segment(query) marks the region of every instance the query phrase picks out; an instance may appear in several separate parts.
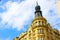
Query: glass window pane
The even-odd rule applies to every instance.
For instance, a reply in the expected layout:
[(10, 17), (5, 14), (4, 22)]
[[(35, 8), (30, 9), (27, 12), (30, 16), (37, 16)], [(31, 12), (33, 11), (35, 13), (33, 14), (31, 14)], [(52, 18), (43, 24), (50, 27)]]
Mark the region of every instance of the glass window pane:
[(44, 38), (43, 37), (39, 37), (38, 40), (44, 40)]
[(44, 32), (44, 30), (42, 29), (38, 29), (38, 33), (40, 34), (43, 34)]

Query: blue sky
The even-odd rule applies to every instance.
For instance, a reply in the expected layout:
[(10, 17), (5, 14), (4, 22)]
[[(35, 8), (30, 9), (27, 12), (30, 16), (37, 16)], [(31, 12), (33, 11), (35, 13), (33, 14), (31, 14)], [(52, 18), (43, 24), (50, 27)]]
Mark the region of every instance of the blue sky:
[(36, 1), (38, 2), (38, 3), (41, 7), (42, 12), (43, 16), (47, 19), (48, 23), (50, 23), (53, 29), (54, 28), (58, 28), (56, 29), (60, 30), (59, 27), (60, 29), (59, 25), (60, 27), (60, 16), (59, 18), (60, 14), (59, 16), (58, 13), (56, 9), (57, 9), (56, 6), (56, 4), (57, 0), (6, 0), (1, 0), (0, 3), (0, 40), (13, 40), (14, 37), (19, 36), (22, 32), (27, 31), (28, 28), (30, 24), (31, 24), (34, 17), (34, 13), (36, 4)]

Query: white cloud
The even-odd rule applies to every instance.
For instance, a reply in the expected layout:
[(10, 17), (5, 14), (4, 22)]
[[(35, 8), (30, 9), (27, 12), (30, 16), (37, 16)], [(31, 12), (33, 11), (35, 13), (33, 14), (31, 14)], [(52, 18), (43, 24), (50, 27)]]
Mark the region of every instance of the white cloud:
[[(24, 1), (20, 3), (8, 1), (5, 5), (4, 3), (4, 7), (8, 8), (7, 9), (7, 11), (2, 13), (3, 14), (0, 14), (2, 19), (1, 23), (3, 26), (6, 22), (8, 25), (12, 25), (13, 28), (17, 28), (19, 30), (25, 26), (23, 25), (25, 25), (29, 24), (26, 22), (29, 21), (31, 16), (33, 16), (30, 14), (33, 14), (31, 8), (32, 10), (32, 5), (30, 5), (34, 3), (32, 0), (33, 3), (30, 3), (31, 1)], [(8, 27), (6, 27), (6, 28), (10, 28)], [(29, 7), (28, 5), (29, 4)], [(4, 27), (4, 28), (5, 28), (5, 27)]]
[[(2, 20), (0, 24), (4, 25), (6, 23), (11, 26), (13, 27), (11, 28), (17, 28), (17, 30), (21, 30), (23, 28), (24, 30), (24, 25), (28, 25), (30, 23), (28, 21), (32, 20), (30, 19), (33, 18), (34, 14), (34, 7), (37, 5), (35, 3), (37, 2), (34, 0), (26, 0), (22, 2), (21, 3), (8, 1), (7, 3), (3, 5), (7, 10), (8, 11), (6, 11), (1, 14), (0, 13)], [(52, 7), (55, 7), (54, 3), (55, 1), (50, 0), (52, 1), (42, 0), (37, 0), (39, 4), (41, 7), (41, 9), (43, 12), (44, 17), (48, 18), (47, 17), (48, 15), (49, 17), (48, 12)], [(3, 27), (6, 28), (10, 28), (8, 27)], [(50, 17), (51, 17), (51, 16), (50, 15)]]

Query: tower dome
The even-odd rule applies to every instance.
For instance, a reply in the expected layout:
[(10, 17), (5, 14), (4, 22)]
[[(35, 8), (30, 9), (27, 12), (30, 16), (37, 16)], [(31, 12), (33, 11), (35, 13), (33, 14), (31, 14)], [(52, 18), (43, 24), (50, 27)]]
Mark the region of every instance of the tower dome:
[(42, 17), (42, 11), (39, 9), (41, 9), (39, 5), (38, 6), (38, 2), (35, 8), (35, 17), (40, 16)]

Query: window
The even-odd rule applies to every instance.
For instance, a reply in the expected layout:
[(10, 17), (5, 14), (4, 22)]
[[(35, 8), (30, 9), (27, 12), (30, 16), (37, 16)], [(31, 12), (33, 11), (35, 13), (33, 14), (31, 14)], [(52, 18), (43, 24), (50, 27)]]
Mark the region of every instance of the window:
[(29, 34), (29, 39), (31, 39), (31, 34)]
[(40, 20), (39, 22), (39, 26), (41, 24)]
[(28, 32), (31, 33), (31, 31)]
[(40, 21), (39, 22), (40, 24)]
[(38, 33), (40, 34), (43, 34), (44, 32), (44, 30), (42, 29), (38, 29)]
[(40, 25), (39, 24), (38, 20), (36, 23), (36, 26)]
[(35, 29), (33, 32), (33, 36), (35, 36)]
[(43, 37), (39, 37), (38, 40), (44, 40), (44, 38)]

